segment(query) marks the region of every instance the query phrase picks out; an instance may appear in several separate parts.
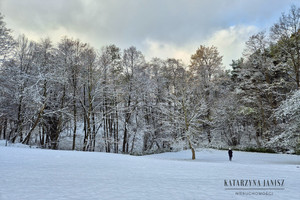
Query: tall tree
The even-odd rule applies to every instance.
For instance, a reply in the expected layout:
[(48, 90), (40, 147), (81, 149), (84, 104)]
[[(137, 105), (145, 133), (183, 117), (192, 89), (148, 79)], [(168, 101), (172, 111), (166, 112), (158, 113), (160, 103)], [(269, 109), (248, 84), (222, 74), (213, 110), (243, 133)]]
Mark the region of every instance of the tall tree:
[(64, 67), (67, 72), (69, 86), (72, 91), (72, 101), (73, 123), (73, 135), (72, 150), (74, 150), (75, 149), (76, 139), (78, 111), (77, 112), (78, 102), (78, 94), (80, 87), (80, 73), (83, 67), (81, 55), (82, 56), (83, 49), (88, 45), (83, 43), (78, 40), (68, 39), (70, 38), (64, 37), (59, 44), (59, 56)]
[[(198, 81), (198, 92), (203, 94), (207, 106), (206, 115), (207, 122), (211, 121), (212, 112), (213, 96), (211, 92), (213, 85), (213, 80), (221, 69), (222, 61), (222, 57), (215, 46), (207, 47), (202, 45), (197, 49), (196, 53), (191, 56), (191, 64), (189, 68), (194, 77), (194, 81)], [(211, 123), (204, 123), (203, 126), (204, 131), (207, 133), (207, 138), (210, 144), (212, 138), (211, 137)]]
[(283, 152), (287, 151), (292, 150), (299, 154), (300, 152), (300, 91), (296, 90), (285, 101), (283, 101), (274, 114), (274, 115), (278, 120), (278, 124), (279, 122), (280, 126), (276, 126), (281, 130), (281, 133), (278, 135), (272, 138), (268, 143), (268, 147), (275, 148), (279, 151)]
[(104, 136), (104, 140), (105, 148), (106, 152), (111, 152), (112, 148), (115, 153), (119, 153), (119, 133), (118, 135), (119, 129), (119, 112), (118, 105), (120, 101), (120, 82), (121, 74), (123, 70), (122, 66), (121, 53), (120, 49), (114, 45), (110, 45), (103, 48), (99, 59), (101, 75), (102, 93), (102, 109)]
[(2, 65), (6, 58), (10, 56), (13, 48), (15, 44), (15, 40), (13, 38), (11, 34), (11, 30), (6, 27), (6, 23), (4, 22), (4, 18), (2, 14), (0, 12), (0, 66)]
[(7, 135), (9, 119), (7, 118), (11, 118), (9, 115), (8, 109), (9, 101), (12, 98), (7, 98), (10, 93), (8, 88), (7, 81), (7, 77), (11, 77), (9, 75), (5, 76), (8, 65), (6, 65), (6, 67), (2, 66), (8, 59), (15, 45), (15, 42), (11, 34), (11, 30), (6, 27), (6, 23), (4, 22), (4, 18), (2, 14), (0, 12), (0, 97), (1, 95), (0, 102), (0, 139), (3, 132), (3, 138), (6, 139)]
[(122, 152), (124, 153), (128, 153), (129, 151), (129, 143), (130, 135), (128, 127), (130, 125), (130, 121), (132, 116), (132, 113), (136, 108), (135, 102), (136, 98), (135, 88), (139, 86), (134, 84), (135, 81), (138, 76), (139, 69), (143, 66), (145, 62), (143, 54), (134, 47), (130, 47), (130, 48), (124, 50), (123, 57), (124, 76), (123, 81), (123, 90), (124, 94), (123, 96), (124, 102), (124, 107), (123, 111), (124, 115), (124, 126), (123, 141)]
[(271, 29), (271, 36), (274, 41), (277, 42), (278, 50), (277, 59), (278, 59), (285, 64), (286, 69), (292, 73), (292, 77), (298, 90), (300, 87), (300, 9), (293, 5), (290, 10), (288, 14), (283, 13), (278, 22), (273, 25)]
[(83, 151), (95, 151), (96, 143), (96, 136), (99, 129), (100, 125), (97, 126), (96, 118), (97, 110), (101, 105), (101, 100), (99, 100), (101, 96), (101, 81), (97, 64), (97, 55), (94, 49), (88, 45), (84, 49), (82, 55), (84, 70), (83, 83), (83, 94), (80, 100), (83, 110), (84, 119), (85, 123)]
[(34, 70), (34, 63), (36, 55), (36, 43), (30, 41), (23, 35), (18, 38), (13, 64), (12, 62), (12, 67), (16, 67), (19, 72), (16, 76), (17, 80), (17, 88), (16, 92), (18, 95), (16, 99), (17, 101), (17, 117), (14, 136), (11, 139), (14, 143), (17, 137), (21, 143), (23, 140), (23, 128), (26, 126), (24, 125), (30, 121), (25, 119), (31, 118), (29, 112), (31, 112), (30, 105), (29, 101), (33, 99), (28, 95), (28, 91), (33, 84), (34, 79), (32, 77)]
[(40, 145), (44, 147), (45, 137), (45, 129), (43, 121), (44, 111), (46, 107), (48, 99), (47, 98), (48, 96), (47, 91), (48, 91), (52, 81), (53, 81), (53, 77), (55, 73), (54, 70), (54, 61), (53, 57), (54, 53), (54, 49), (51, 42), (49, 38), (45, 39), (42, 39), (41, 42), (36, 44), (35, 54), (36, 53), (34, 64), (34, 70), (32, 79), (34, 79), (35, 83), (34, 85), (38, 86), (31, 91), (31, 94), (34, 98), (31, 104), (36, 110), (36, 114), (33, 118), (33, 122), (31, 127), (22, 143), (28, 144), (30, 142), (31, 136), (34, 131), (38, 125), (42, 126), (43, 131), (39, 133), (40, 137)]

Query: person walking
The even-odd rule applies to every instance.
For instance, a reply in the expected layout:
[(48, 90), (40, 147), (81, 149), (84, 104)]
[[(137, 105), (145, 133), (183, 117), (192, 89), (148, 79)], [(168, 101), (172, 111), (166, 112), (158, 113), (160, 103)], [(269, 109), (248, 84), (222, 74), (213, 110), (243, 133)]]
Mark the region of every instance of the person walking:
[(233, 152), (230, 147), (228, 151), (229, 158), (230, 162), (231, 160), (232, 162)]

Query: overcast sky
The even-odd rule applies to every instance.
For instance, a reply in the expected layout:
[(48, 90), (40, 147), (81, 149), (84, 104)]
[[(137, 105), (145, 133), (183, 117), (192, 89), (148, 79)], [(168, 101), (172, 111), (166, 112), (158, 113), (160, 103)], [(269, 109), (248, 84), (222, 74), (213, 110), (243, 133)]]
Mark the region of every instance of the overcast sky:
[(288, 12), (292, 4), (300, 7), (300, 0), (0, 0), (0, 10), (8, 27), (14, 31), (14, 35), (24, 34), (31, 39), (37, 41), (41, 38), (49, 37), (55, 43), (59, 42), (62, 37), (66, 36), (86, 42), (97, 49), (110, 44), (114, 44), (122, 49), (134, 46), (141, 50), (149, 61), (152, 57), (181, 59), (188, 65), (190, 57), (200, 45), (217, 46), (223, 58), (224, 66), (228, 67), (232, 60), (241, 57), (245, 42), (252, 35), (260, 31), (269, 29), (279, 18), (282, 12)]

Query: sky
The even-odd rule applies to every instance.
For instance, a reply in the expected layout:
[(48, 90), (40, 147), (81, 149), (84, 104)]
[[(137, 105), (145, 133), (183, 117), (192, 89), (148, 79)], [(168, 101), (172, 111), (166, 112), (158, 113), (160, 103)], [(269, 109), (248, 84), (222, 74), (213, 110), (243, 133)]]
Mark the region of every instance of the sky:
[(261, 31), (268, 31), (273, 24), (277, 22), (283, 12), (287, 13), (292, 5), (300, 6), (300, 0), (0, 0), (0, 12), (3, 16), (8, 28), (12, 29), (15, 36), (24, 34), (30, 39), (36, 41), (48, 37), (56, 44), (65, 36), (88, 43), (96, 49), (100, 49), (104, 46), (114, 44), (122, 49), (134, 46), (143, 53), (149, 62), (154, 56), (163, 59), (170, 58), (180, 59), (188, 66), (191, 57), (201, 45), (210, 46), (215, 45), (223, 57), (223, 64), (228, 70), (230, 62), (241, 57), (246, 42), (250, 36)]

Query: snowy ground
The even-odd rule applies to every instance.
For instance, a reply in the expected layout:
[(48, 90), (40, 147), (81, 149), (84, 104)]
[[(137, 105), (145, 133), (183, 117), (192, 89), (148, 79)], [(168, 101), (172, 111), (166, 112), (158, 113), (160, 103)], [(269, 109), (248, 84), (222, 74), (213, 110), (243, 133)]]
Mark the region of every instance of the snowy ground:
[[(227, 152), (215, 150), (198, 150), (195, 161), (190, 160), (191, 154), (189, 150), (176, 153), (167, 153), (155, 155), (136, 157), (127, 155), (68, 151), (57, 151), (18, 147), (6, 147), (0, 144), (0, 200), (122, 200), (168, 200), (172, 199), (176, 200), (229, 199), (284, 199), (295, 200), (300, 198), (300, 156), (289, 155), (234, 152), (234, 159), (231, 163), (227, 159)], [(284, 186), (279, 190), (225, 190), (224, 181), (230, 179), (254, 179), (259, 180), (284, 179)]]

